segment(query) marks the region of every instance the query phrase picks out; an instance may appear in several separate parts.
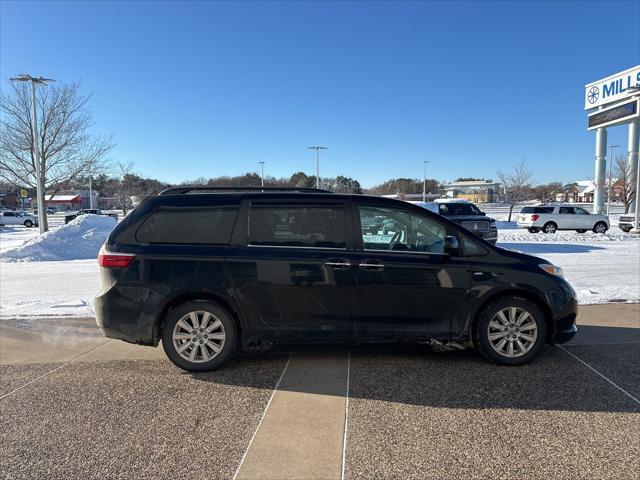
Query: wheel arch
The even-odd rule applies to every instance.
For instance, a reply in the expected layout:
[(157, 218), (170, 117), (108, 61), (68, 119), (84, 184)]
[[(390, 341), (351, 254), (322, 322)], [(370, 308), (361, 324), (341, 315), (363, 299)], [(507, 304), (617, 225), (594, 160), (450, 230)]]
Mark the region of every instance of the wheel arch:
[(475, 310), (470, 324), (471, 328), (470, 331), (472, 331), (475, 324), (479, 319), (480, 314), (489, 304), (502, 298), (511, 297), (519, 297), (532, 302), (541, 310), (545, 317), (545, 323), (547, 328), (545, 342), (551, 342), (554, 330), (553, 317), (551, 310), (545, 301), (538, 295), (530, 291), (519, 289), (508, 289), (493, 294), (482, 301)]
[(215, 302), (228, 311), (235, 323), (238, 331), (238, 345), (241, 346), (243, 341), (243, 326), (237, 310), (233, 307), (231, 303), (222, 296), (209, 292), (188, 292), (179, 295), (167, 302), (158, 315), (155, 325), (154, 340), (160, 339), (162, 329), (166, 318), (169, 311), (185, 303), (192, 301), (202, 300)]

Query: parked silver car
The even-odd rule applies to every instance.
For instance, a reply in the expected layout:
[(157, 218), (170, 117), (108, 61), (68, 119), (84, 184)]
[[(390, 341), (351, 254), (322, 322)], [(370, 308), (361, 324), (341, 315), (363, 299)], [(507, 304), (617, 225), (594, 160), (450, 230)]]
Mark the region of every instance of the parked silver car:
[(9, 225), (23, 225), (28, 228), (38, 225), (38, 221), (37, 217), (29, 213), (25, 212), (21, 212), (10, 210), (0, 211), (0, 225), (4, 226)]
[(596, 233), (604, 233), (610, 228), (609, 220), (606, 215), (598, 214), (592, 214), (585, 209), (580, 207), (568, 205), (540, 205), (523, 207), (517, 218), (517, 225), (522, 228), (526, 228), (532, 233), (540, 232), (547, 233), (554, 233), (558, 230), (574, 230), (581, 233), (591, 230)]

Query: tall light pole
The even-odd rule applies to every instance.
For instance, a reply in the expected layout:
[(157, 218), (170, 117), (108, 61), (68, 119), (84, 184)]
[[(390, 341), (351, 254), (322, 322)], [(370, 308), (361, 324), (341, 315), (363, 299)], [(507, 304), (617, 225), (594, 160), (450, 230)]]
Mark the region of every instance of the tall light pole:
[(424, 166), (423, 185), (423, 195), (422, 197), (423, 203), (426, 202), (426, 182), (427, 168), (427, 164), (431, 162), (425, 160), (424, 162)]
[(613, 149), (619, 147), (619, 145), (611, 145), (610, 148), (610, 158), (609, 167), (608, 186), (607, 209), (607, 215), (610, 215), (610, 205), (612, 190), (612, 184), (611, 186), (612, 179), (612, 175), (613, 153)]
[(320, 183), (319, 162), (319, 151), (321, 150), (325, 150), (328, 148), (322, 146), (316, 145), (318, 146), (312, 146), (307, 148), (310, 149), (315, 149), (316, 151), (316, 188), (319, 189), (320, 187)]
[(38, 129), (36, 103), (36, 85), (45, 85), (56, 80), (39, 77), (33, 77), (27, 74), (19, 74), (18, 76), (10, 79), (11, 81), (26, 82), (31, 82), (32, 92), (32, 122), (33, 144), (33, 152), (35, 164), (36, 188), (38, 216), (39, 234), (44, 233), (45, 221), (44, 189), (42, 183), (42, 176), (43, 172), (38, 145)]
[(265, 188), (264, 187), (264, 165), (265, 161), (259, 161), (259, 162), (261, 165), (261, 187)]

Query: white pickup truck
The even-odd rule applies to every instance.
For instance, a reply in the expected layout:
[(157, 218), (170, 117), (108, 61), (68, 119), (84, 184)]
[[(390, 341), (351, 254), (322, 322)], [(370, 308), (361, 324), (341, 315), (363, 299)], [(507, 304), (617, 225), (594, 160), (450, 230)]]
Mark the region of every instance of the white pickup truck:
[(523, 207), (517, 218), (517, 223), (518, 227), (526, 228), (532, 233), (540, 232), (547, 233), (554, 233), (558, 230), (574, 230), (581, 233), (591, 230), (596, 233), (605, 233), (609, 228), (609, 220), (606, 215), (590, 213), (583, 208), (569, 205), (540, 205)]

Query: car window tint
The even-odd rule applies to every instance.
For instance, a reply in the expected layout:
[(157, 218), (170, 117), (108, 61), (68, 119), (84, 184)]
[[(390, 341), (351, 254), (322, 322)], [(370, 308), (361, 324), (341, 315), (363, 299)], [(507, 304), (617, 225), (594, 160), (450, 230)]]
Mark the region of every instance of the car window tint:
[(533, 209), (533, 213), (542, 214), (549, 214), (553, 213), (554, 207), (536, 207)]
[(535, 211), (533, 207), (523, 207), (520, 212), (520, 213), (525, 214), (535, 213)]
[(575, 213), (578, 214), (585, 215), (589, 215), (589, 212), (586, 210), (582, 208), (578, 207), (574, 207)]
[(574, 208), (572, 207), (560, 207), (559, 212), (559, 214), (574, 214)]
[(136, 234), (137, 240), (142, 243), (165, 244), (204, 244), (221, 245), (228, 244), (238, 210), (232, 207), (219, 207), (217, 208), (190, 210), (157, 210), (141, 225)]
[(280, 246), (330, 248), (346, 248), (346, 221), (344, 208), (337, 206), (269, 206), (252, 204), (250, 208), (248, 237), (249, 245), (266, 246)]
[(444, 253), (444, 240), (446, 233), (445, 226), (430, 218), (402, 209), (368, 206), (360, 206), (359, 209), (362, 232), (363, 248), (367, 250), (385, 250), (432, 253)]

